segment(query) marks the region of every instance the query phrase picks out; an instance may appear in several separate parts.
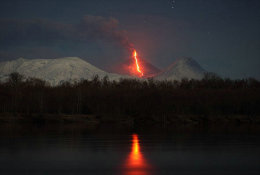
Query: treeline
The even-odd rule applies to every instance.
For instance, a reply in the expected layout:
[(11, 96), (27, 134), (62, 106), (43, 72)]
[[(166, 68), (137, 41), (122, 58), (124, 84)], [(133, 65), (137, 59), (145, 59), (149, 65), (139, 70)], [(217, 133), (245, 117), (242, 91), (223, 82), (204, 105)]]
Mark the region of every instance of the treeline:
[(144, 81), (132, 79), (123, 79), (119, 81), (111, 81), (106, 77), (100, 80), (97, 76), (90, 80), (86, 80), (76, 83), (65, 82), (57, 86), (51, 86), (43, 80), (32, 78), (25, 79), (17, 73), (12, 73), (7, 82), (0, 82), (0, 113), (20, 113), (33, 114), (37, 113), (44, 114), (85, 114), (104, 115), (127, 116), (143, 116), (165, 115), (169, 116), (178, 114), (193, 115), (231, 115), (235, 114), (248, 115), (260, 115), (260, 82), (254, 79), (245, 79), (239, 80), (223, 79), (213, 74), (208, 73), (202, 80), (190, 80), (184, 79), (181, 81), (156, 81), (152, 79), (148, 79)]

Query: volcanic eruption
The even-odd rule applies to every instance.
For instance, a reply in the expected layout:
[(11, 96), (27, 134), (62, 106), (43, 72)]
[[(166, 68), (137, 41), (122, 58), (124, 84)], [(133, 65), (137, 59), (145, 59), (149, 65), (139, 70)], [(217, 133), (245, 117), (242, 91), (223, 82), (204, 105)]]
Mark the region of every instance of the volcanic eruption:
[(138, 59), (137, 51), (135, 50), (134, 49), (133, 54), (134, 61), (133, 70), (132, 68), (134, 75), (137, 75), (139, 77), (143, 77), (144, 75), (142, 65), (141, 67), (140, 63)]
[[(130, 53), (130, 57), (128, 59), (124, 59), (116, 64), (112, 67), (111, 71), (119, 74), (126, 75), (135, 76), (141, 78), (147, 78), (156, 76), (157, 74), (161, 72), (161, 70), (155, 66), (145, 59), (140, 57), (137, 51), (135, 50), (133, 49), (131, 49), (129, 53)], [(137, 66), (138, 64), (140, 72), (138, 71)], [(135, 51), (136, 51), (136, 57), (135, 56)]]

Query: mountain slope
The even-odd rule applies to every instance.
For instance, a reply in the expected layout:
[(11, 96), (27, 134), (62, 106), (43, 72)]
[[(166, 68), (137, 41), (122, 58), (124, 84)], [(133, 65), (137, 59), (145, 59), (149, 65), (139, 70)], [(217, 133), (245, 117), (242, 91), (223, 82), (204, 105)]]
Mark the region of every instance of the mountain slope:
[[(139, 58), (140, 65), (142, 69), (144, 74), (144, 78), (149, 77), (151, 77), (161, 72), (161, 70), (155, 66), (153, 65), (149, 62), (143, 59), (141, 59)], [(120, 74), (129, 75), (131, 75), (131, 67), (135, 67), (135, 62), (133, 62), (133, 59), (128, 59), (121, 62), (114, 67), (114, 72), (116, 72)]]
[(26, 59), (20, 58), (16, 60), (4, 62), (0, 63), (0, 77), (4, 78), (13, 72), (17, 72), (27, 77), (33, 77), (42, 79), (49, 82), (53, 85), (56, 85), (63, 81), (69, 81), (85, 79), (92, 79), (96, 74), (101, 78), (108, 76), (110, 80), (117, 80), (121, 78), (125, 78), (127, 76), (123, 76), (116, 74), (109, 73), (102, 70), (79, 58), (75, 57), (65, 57), (67, 58), (49, 59)]
[(180, 80), (184, 78), (191, 79), (202, 79), (206, 71), (193, 59), (191, 58), (185, 57), (177, 60), (171, 65), (160, 73), (155, 76), (154, 78), (160, 80)]

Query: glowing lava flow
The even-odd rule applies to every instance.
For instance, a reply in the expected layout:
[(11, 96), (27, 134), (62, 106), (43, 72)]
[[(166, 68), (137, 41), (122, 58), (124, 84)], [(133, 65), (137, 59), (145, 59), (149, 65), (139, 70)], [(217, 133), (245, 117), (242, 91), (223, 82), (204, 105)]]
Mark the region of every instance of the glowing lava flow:
[(136, 50), (133, 51), (133, 56), (135, 60), (136, 71), (139, 73), (140, 77), (142, 77), (144, 75), (142, 70), (141, 69), (139, 65), (137, 54)]
[(126, 164), (127, 171), (124, 173), (122, 174), (127, 175), (147, 175), (148, 173), (148, 165), (145, 160), (140, 150), (140, 148), (138, 136), (137, 134), (133, 134), (132, 137), (132, 148), (131, 153), (130, 153), (128, 158)]

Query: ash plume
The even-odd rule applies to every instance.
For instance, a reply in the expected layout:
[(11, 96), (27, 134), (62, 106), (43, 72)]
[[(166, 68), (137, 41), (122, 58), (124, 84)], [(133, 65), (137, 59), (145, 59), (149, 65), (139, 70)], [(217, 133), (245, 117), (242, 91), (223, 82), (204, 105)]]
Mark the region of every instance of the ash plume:
[(80, 35), (79, 37), (87, 38), (90, 37), (94, 39), (110, 40), (118, 42), (121, 46), (129, 50), (130, 50), (134, 47), (133, 46), (130, 42), (127, 36), (127, 32), (124, 30), (120, 30), (118, 29), (118, 25), (119, 23), (117, 19), (111, 17), (107, 18), (99, 16), (92, 16), (88, 15), (83, 18), (77, 28)]
[(89, 41), (96, 40), (109, 41), (114, 42), (126, 49), (130, 51), (133, 47), (127, 36), (127, 32), (124, 30), (120, 30), (118, 26), (119, 23), (117, 19), (110, 17), (108, 18), (100, 16), (94, 16), (88, 15), (84, 16), (78, 24), (69, 24), (47, 20), (41, 19), (22, 20), (14, 19), (0, 19), (0, 46), (6, 45), (10, 45), (21, 44), (25, 42), (31, 41), (42, 42), (51, 42), (67, 40), (72, 41)]

